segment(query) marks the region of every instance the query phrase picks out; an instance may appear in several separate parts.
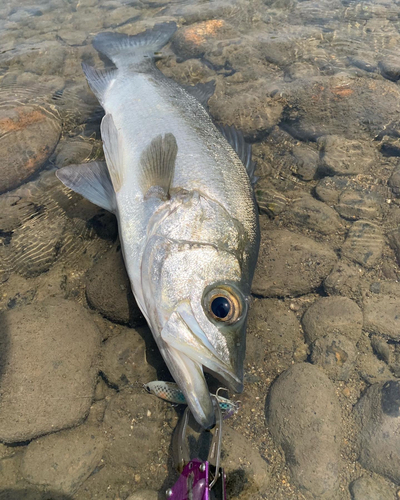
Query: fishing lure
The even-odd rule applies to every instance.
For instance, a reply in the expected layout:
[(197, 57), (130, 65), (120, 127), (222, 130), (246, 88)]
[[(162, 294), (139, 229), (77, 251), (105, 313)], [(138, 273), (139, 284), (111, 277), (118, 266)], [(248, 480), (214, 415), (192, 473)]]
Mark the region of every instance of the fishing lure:
[[(153, 381), (143, 385), (145, 389), (149, 394), (152, 394), (166, 401), (176, 404), (187, 404), (184, 394), (179, 388), (177, 384), (172, 382), (158, 381)], [(223, 397), (218, 394), (222, 388), (219, 388), (215, 396), (225, 420), (235, 414), (239, 409), (239, 402), (235, 402)]]

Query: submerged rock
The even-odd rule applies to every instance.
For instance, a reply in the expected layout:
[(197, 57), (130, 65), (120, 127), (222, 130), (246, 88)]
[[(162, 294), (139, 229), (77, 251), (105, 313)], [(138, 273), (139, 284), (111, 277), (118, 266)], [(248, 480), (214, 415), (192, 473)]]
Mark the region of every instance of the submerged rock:
[(356, 342), (361, 335), (363, 323), (363, 315), (361, 310), (357, 304), (347, 297), (335, 296), (320, 298), (309, 307), (302, 318), (302, 323), (307, 342), (312, 342), (319, 338), (329, 334), (340, 334)]
[(95, 264), (88, 274), (86, 288), (87, 297), (91, 306), (96, 309), (107, 318), (111, 320), (119, 323), (136, 325), (144, 322), (143, 318), (134, 298), (131, 289), (129, 278), (127, 274), (123, 260), (122, 253), (119, 247), (114, 247), (101, 258)]
[(370, 477), (367, 476), (359, 478), (351, 483), (349, 488), (352, 496), (352, 500), (395, 500), (395, 493), (390, 487), (383, 479), (376, 477)]
[(372, 385), (361, 398), (355, 407), (355, 413), (358, 420), (359, 430), (358, 438), (359, 446), (359, 460), (362, 466), (367, 469), (387, 477), (396, 483), (400, 485), (400, 437), (399, 433), (400, 423), (400, 381), (390, 380), (379, 384)]
[(11, 443), (28, 440), (38, 436), (73, 426), (81, 422), (89, 410), (94, 392), (97, 372), (97, 359), (100, 340), (100, 336), (90, 314), (77, 303), (59, 299), (55, 299), (34, 305), (30, 305), (2, 313), (0, 323), (0, 368), (1, 372), (0, 389), (1, 400), (0, 415), (0, 440)]
[(381, 335), (388, 338), (396, 340), (400, 339), (400, 298), (382, 294), (380, 294), (365, 298), (364, 303), (364, 328), (371, 333)]
[(321, 370), (308, 363), (301, 363), (294, 365), (283, 373), (272, 386), (267, 407), (267, 418), (270, 431), (276, 444), (282, 447), (285, 454), (285, 458), (295, 484), (305, 493), (316, 499), (332, 499), (337, 494), (340, 464), (340, 409), (333, 385)]
[(373, 267), (379, 260), (382, 254), (384, 242), (382, 231), (378, 225), (366, 220), (360, 220), (355, 222), (350, 229), (346, 239), (341, 250), (342, 255), (368, 268)]
[(61, 133), (61, 122), (57, 114), (51, 110), (47, 110), (43, 107), (18, 105), (12, 107), (8, 105), (0, 110), (0, 147), (3, 153), (2, 175), (0, 182), (0, 193), (10, 190), (15, 188), (43, 166), (56, 146)]
[(310, 238), (282, 229), (266, 230), (262, 231), (260, 251), (258, 262), (252, 289), (253, 293), (268, 297), (274, 297), (295, 296), (307, 293), (317, 288), (331, 271), (336, 261), (336, 255), (328, 246), (318, 243)]
[(49, 487), (54, 491), (70, 494), (74, 493), (93, 471), (102, 458), (104, 447), (104, 438), (100, 429), (93, 426), (83, 425), (75, 429), (63, 431), (40, 438), (30, 443), (27, 448), (22, 461), (22, 474), (26, 480), (33, 484)]

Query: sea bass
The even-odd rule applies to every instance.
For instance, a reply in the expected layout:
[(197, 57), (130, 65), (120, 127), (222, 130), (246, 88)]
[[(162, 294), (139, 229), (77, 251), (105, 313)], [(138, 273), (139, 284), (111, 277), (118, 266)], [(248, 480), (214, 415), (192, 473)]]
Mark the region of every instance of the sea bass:
[[(106, 113), (100, 126), (106, 162), (64, 167), (56, 172), (64, 184), (97, 205), (114, 213), (117, 218), (124, 260), (135, 298), (149, 325), (162, 355), (174, 379), (181, 389), (196, 420), (205, 428), (211, 427), (215, 420), (213, 407), (203, 370), (212, 373), (234, 392), (241, 392), (243, 385), (243, 362), (245, 351), (245, 334), (251, 284), (258, 253), (259, 239), (258, 218), (251, 181), (240, 156), (251, 169), (250, 151), (239, 134), (231, 128), (219, 130), (213, 123), (201, 101), (207, 101), (213, 83), (185, 89), (162, 74), (155, 65), (155, 55), (169, 40), (177, 29), (175, 23), (164, 23), (137, 35), (131, 36), (115, 33), (100, 33), (93, 41), (94, 48), (114, 62), (116, 69), (99, 70), (82, 65), (89, 84)], [(228, 141), (235, 145), (238, 154)]]

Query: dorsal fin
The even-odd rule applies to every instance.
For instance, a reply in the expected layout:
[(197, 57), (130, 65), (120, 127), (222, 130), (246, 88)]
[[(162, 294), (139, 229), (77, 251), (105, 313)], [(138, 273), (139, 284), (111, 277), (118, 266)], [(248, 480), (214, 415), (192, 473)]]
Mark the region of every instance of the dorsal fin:
[(214, 93), (215, 89), (215, 79), (205, 83), (199, 83), (193, 86), (189, 86), (185, 85), (183, 87), (188, 93), (194, 97), (208, 110), (208, 101)]
[(105, 162), (92, 162), (87, 164), (75, 165), (70, 165), (62, 168), (56, 171), (56, 175), (61, 181), (65, 185), (74, 191), (80, 194), (93, 203), (111, 212), (115, 212), (116, 206), (115, 195), (109, 174), (107, 166)]
[(140, 164), (141, 168), (140, 186), (143, 194), (146, 198), (153, 196), (168, 199), (171, 184), (173, 179), (175, 167), (175, 162), (178, 149), (175, 137), (172, 133), (168, 133), (163, 137), (161, 134), (154, 138), (143, 152), (141, 156)]
[(104, 152), (112, 184), (116, 193), (120, 190), (124, 181), (125, 169), (122, 159), (121, 154), (122, 149), (120, 137), (114, 123), (112, 115), (108, 113), (103, 118), (101, 124), (101, 133)]
[(253, 186), (257, 183), (258, 179), (255, 175), (256, 163), (252, 159), (252, 149), (250, 144), (246, 143), (242, 132), (238, 130), (232, 126), (217, 124), (217, 127), (221, 133), (236, 152), (245, 167), (250, 179), (250, 181)]

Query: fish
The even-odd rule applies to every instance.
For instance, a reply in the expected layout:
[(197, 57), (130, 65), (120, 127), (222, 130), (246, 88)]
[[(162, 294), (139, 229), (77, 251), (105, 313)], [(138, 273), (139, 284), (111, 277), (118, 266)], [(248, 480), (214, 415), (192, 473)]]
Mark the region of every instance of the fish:
[(211, 428), (215, 422), (214, 408), (204, 373), (209, 372), (233, 392), (242, 392), (246, 326), (251, 294), (251, 287), (260, 241), (258, 215), (252, 183), (255, 165), (251, 158), (251, 149), (241, 134), (232, 127), (215, 125), (205, 106), (214, 90), (215, 82), (184, 87), (164, 75), (154, 64), (161, 51), (178, 29), (174, 22), (159, 24), (137, 35), (106, 32), (94, 36), (93, 45), (98, 52), (113, 62), (115, 68), (97, 69), (86, 64), (82, 66), (90, 87), (105, 111), (100, 127), (106, 161), (63, 167), (55, 173), (63, 183), (92, 202), (116, 215), (124, 261), (136, 301), (148, 323), (158, 347), (173, 378), (181, 390), (197, 422), (205, 428)]
[[(145, 390), (150, 394), (152, 394), (164, 400), (174, 404), (183, 405), (187, 405), (187, 402), (183, 393), (175, 383), (156, 380), (143, 385)], [(239, 408), (239, 402), (233, 401), (227, 398), (225, 398), (219, 395), (219, 389), (215, 395), (217, 401), (223, 414), (223, 418), (226, 419), (238, 412)]]

